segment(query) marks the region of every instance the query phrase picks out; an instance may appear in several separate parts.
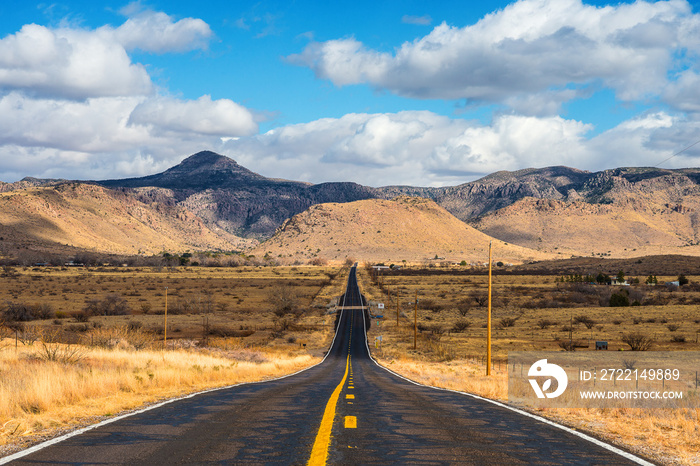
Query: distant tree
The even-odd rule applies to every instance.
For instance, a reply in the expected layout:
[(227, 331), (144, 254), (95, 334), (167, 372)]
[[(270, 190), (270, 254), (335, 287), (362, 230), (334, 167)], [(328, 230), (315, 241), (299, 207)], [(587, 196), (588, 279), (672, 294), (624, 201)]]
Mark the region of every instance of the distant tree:
[(622, 291), (618, 293), (613, 293), (610, 298), (609, 303), (610, 307), (625, 307), (630, 305), (629, 297), (628, 294)]
[(658, 280), (656, 276), (654, 275), (649, 275), (646, 279), (645, 283), (648, 285), (656, 285), (658, 282)]
[(621, 270), (617, 273), (616, 279), (618, 283), (623, 283), (625, 280), (625, 275), (623, 271)]
[(689, 282), (688, 278), (683, 274), (682, 274), (678, 276), (679, 287), (680, 286), (687, 285)]
[(611, 283), (611, 279), (610, 278), (607, 274), (599, 273), (596, 277), (596, 282), (599, 284), (609, 284)]

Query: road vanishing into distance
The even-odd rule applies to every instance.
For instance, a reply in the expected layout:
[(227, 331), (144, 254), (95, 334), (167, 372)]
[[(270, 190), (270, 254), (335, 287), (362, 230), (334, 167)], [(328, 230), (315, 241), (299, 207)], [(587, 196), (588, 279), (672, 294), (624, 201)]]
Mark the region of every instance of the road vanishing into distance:
[(29, 453), (21, 451), (10, 464), (141, 464), (145, 465), (176, 464), (278, 464), (283, 465), (324, 464), (361, 465), (452, 464), (498, 465), (649, 464), (630, 455), (623, 456), (568, 431), (487, 401), (458, 393), (421, 386), (405, 380), (378, 366), (370, 357), (365, 332), (366, 321), (354, 267), (350, 272), (334, 341), (326, 359), (320, 364), (292, 376), (268, 382), (247, 384), (203, 393), (123, 418)]

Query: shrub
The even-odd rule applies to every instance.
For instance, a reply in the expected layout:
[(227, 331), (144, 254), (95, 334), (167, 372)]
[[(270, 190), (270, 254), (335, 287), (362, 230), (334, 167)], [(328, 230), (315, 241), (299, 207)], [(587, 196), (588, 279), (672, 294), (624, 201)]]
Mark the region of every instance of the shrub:
[(65, 364), (74, 364), (83, 359), (86, 355), (85, 350), (81, 347), (68, 344), (64, 344), (60, 342), (60, 332), (49, 332), (41, 335), (40, 341), (40, 345), (34, 355), (37, 359), (52, 362), (57, 362)]
[(609, 303), (609, 307), (623, 307), (630, 306), (629, 298), (627, 294), (623, 292), (618, 293), (613, 293), (610, 298)]
[(501, 319), (500, 318), (499, 325), (501, 328), (513, 327), (514, 326), (517, 319), (515, 318), (509, 317), (505, 317)]
[(83, 310), (88, 315), (116, 316), (117, 315), (127, 315), (131, 313), (130, 308), (126, 299), (117, 294), (110, 294), (105, 296), (102, 300), (89, 300)]
[(679, 329), (679, 325), (675, 324), (668, 324), (667, 327), (669, 331), (674, 332)]
[(565, 350), (566, 351), (574, 351), (575, 349), (575, 343), (569, 340), (563, 340), (558, 342), (559, 347)]
[(574, 322), (578, 323), (582, 323), (587, 329), (592, 329), (596, 322), (592, 319), (586, 315), (580, 315), (574, 318)]
[(678, 343), (685, 343), (686, 339), (685, 336), (679, 335), (675, 335), (671, 337), (671, 342)]
[(19, 303), (8, 302), (5, 307), (2, 313), (5, 320), (13, 322), (25, 322), (33, 320), (36, 318), (34, 314), (33, 310), (31, 306), (25, 304)]
[(281, 317), (296, 312), (298, 305), (298, 297), (294, 288), (290, 285), (280, 285), (271, 288), (266, 301), (272, 306), (272, 311), (276, 316)]
[(626, 334), (622, 336), (622, 341), (628, 345), (632, 351), (646, 351), (650, 349), (653, 343), (653, 339), (646, 335), (638, 332)]
[(461, 320), (456, 322), (452, 328), (451, 331), (455, 333), (459, 333), (463, 332), (472, 325), (471, 324), (470, 322), (465, 320)]
[(540, 328), (541, 329), (546, 329), (550, 326), (555, 324), (556, 323), (546, 319), (540, 319), (537, 323), (537, 324)]

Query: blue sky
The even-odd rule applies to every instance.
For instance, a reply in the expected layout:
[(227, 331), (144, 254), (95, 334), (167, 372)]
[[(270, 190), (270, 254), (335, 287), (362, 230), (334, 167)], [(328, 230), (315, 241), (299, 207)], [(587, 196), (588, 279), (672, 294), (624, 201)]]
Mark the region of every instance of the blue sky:
[[(686, 1), (613, 3), (566, 0), (522, 0), (518, 2), (314, 2), (308, 1), (212, 2), (108, 2), (72, 1), (0, 5), (0, 180), (14, 181), (25, 176), (96, 179), (145, 175), (161, 171), (202, 149), (217, 151), (266, 176), (311, 181), (354, 181), (375, 186), (395, 184), (454, 185), (497, 171), (562, 164), (591, 171), (622, 166), (653, 166), (700, 139), (700, 74), (697, 58), (700, 47), (700, 11)], [(664, 163), (665, 168), (698, 166), (699, 145)]]

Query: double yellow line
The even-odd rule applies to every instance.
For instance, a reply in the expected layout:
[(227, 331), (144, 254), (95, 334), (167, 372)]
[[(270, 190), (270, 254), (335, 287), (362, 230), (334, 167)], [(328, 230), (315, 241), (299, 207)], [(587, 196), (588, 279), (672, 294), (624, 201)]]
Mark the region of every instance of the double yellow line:
[(328, 450), (330, 446), (330, 438), (338, 400), (344, 384), (346, 382), (350, 367), (350, 355), (348, 354), (346, 362), (346, 366), (344, 375), (341, 381), (332, 394), (326, 406), (319, 430), (316, 437), (310, 458), (307, 464), (311, 466), (325, 465), (328, 457)]
[[(346, 381), (351, 368), (350, 356), (349, 352), (352, 339), (352, 321), (355, 320), (351, 318), (351, 325), (349, 334), (348, 353), (346, 360), (346, 368), (342, 379), (333, 392), (325, 408), (324, 414), (313, 446), (310, 458), (307, 464), (309, 466), (325, 466), (327, 461), (333, 424), (335, 416), (337, 403), (341, 392)], [(352, 318), (355, 315), (351, 314)]]

